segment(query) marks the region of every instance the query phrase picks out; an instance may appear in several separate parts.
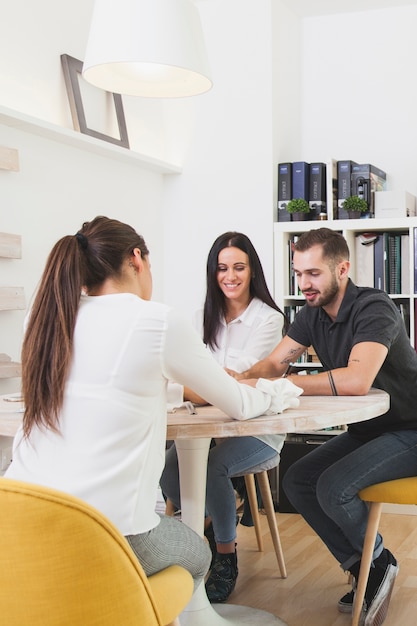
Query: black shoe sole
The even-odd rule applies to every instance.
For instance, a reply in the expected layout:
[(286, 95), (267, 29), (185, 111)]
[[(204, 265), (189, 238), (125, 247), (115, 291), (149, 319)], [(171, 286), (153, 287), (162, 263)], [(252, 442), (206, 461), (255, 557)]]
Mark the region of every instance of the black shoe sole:
[(362, 610), (359, 622), (359, 626), (381, 626), (385, 620), (388, 610), (390, 599), (397, 574), (399, 569), (398, 565), (389, 565), (386, 572), (384, 579), (368, 610)]
[(353, 600), (354, 596), (354, 591), (352, 590), (344, 595), (339, 601), (338, 604), (338, 610), (339, 612), (344, 614), (348, 614), (352, 613)]

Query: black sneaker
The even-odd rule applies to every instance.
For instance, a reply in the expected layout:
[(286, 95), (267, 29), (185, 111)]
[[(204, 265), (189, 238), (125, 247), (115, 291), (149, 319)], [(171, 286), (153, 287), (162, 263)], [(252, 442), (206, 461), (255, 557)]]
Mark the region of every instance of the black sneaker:
[(394, 584), (399, 568), (395, 557), (385, 548), (380, 556), (374, 561), (374, 567), (371, 568), (365, 593), (365, 597), (360, 618), (360, 626), (380, 626), (384, 621), (388, 611), (389, 602)]
[(213, 565), (214, 561), (217, 550), (216, 549), (216, 542), (215, 540), (213, 527), (211, 521), (209, 525), (208, 525), (204, 531), (204, 534), (208, 542), (210, 549), (212, 553), (212, 558), (210, 566), (210, 569)]
[(352, 613), (352, 609), (354, 596), (354, 589), (352, 589), (352, 590), (344, 595), (338, 602), (338, 608), (339, 612), (344, 613)]
[[(209, 569), (212, 568), (217, 551), (217, 549), (212, 522), (211, 521), (204, 531), (204, 535), (208, 542), (210, 549), (212, 553), (212, 558), (211, 563)], [(236, 514), (236, 527), (239, 522), (239, 515)]]
[(223, 554), (217, 553), (209, 576), (205, 585), (208, 599), (212, 603), (221, 603), (226, 601), (235, 587), (238, 574), (237, 559), (236, 551), (233, 553)]

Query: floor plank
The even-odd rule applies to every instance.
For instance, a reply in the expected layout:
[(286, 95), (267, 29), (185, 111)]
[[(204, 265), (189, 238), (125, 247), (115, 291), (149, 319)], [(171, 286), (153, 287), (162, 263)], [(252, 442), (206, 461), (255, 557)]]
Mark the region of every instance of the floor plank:
[[(269, 533), (266, 517), (262, 514), (261, 519), (264, 542), (264, 553), (258, 553), (254, 529), (238, 525), (238, 557), (239, 575), (236, 588), (228, 602), (234, 604), (242, 604), (265, 610), (278, 616), (290, 626), (350, 626), (350, 616), (341, 614), (337, 610), (337, 600), (349, 590), (347, 576), (340, 568), (325, 546), (298, 514), (276, 514), (289, 577), (280, 579), (278, 566)], [(417, 621), (417, 516), (383, 513), (380, 527), (386, 545), (394, 554), (401, 566), (394, 589), (388, 614), (383, 626), (413, 626)]]

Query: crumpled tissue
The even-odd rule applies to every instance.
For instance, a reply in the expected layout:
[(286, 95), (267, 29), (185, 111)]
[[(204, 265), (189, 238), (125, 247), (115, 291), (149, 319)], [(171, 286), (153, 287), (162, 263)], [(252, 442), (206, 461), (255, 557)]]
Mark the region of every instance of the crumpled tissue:
[(267, 415), (271, 415), (281, 413), (288, 408), (296, 408), (299, 406), (300, 402), (298, 398), (303, 392), (301, 388), (295, 385), (289, 380), (285, 378), (281, 378), (274, 380), (270, 380), (261, 378), (257, 381), (256, 388), (271, 396), (271, 404), (269, 409), (264, 413)]

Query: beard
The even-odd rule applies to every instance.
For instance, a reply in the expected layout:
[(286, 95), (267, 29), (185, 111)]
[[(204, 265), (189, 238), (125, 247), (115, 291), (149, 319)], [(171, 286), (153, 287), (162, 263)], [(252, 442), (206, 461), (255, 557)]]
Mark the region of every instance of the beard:
[(315, 307), (324, 307), (330, 304), (338, 294), (339, 286), (334, 273), (331, 280), (331, 281), (327, 287), (323, 290), (313, 302), (307, 300), (308, 306)]

